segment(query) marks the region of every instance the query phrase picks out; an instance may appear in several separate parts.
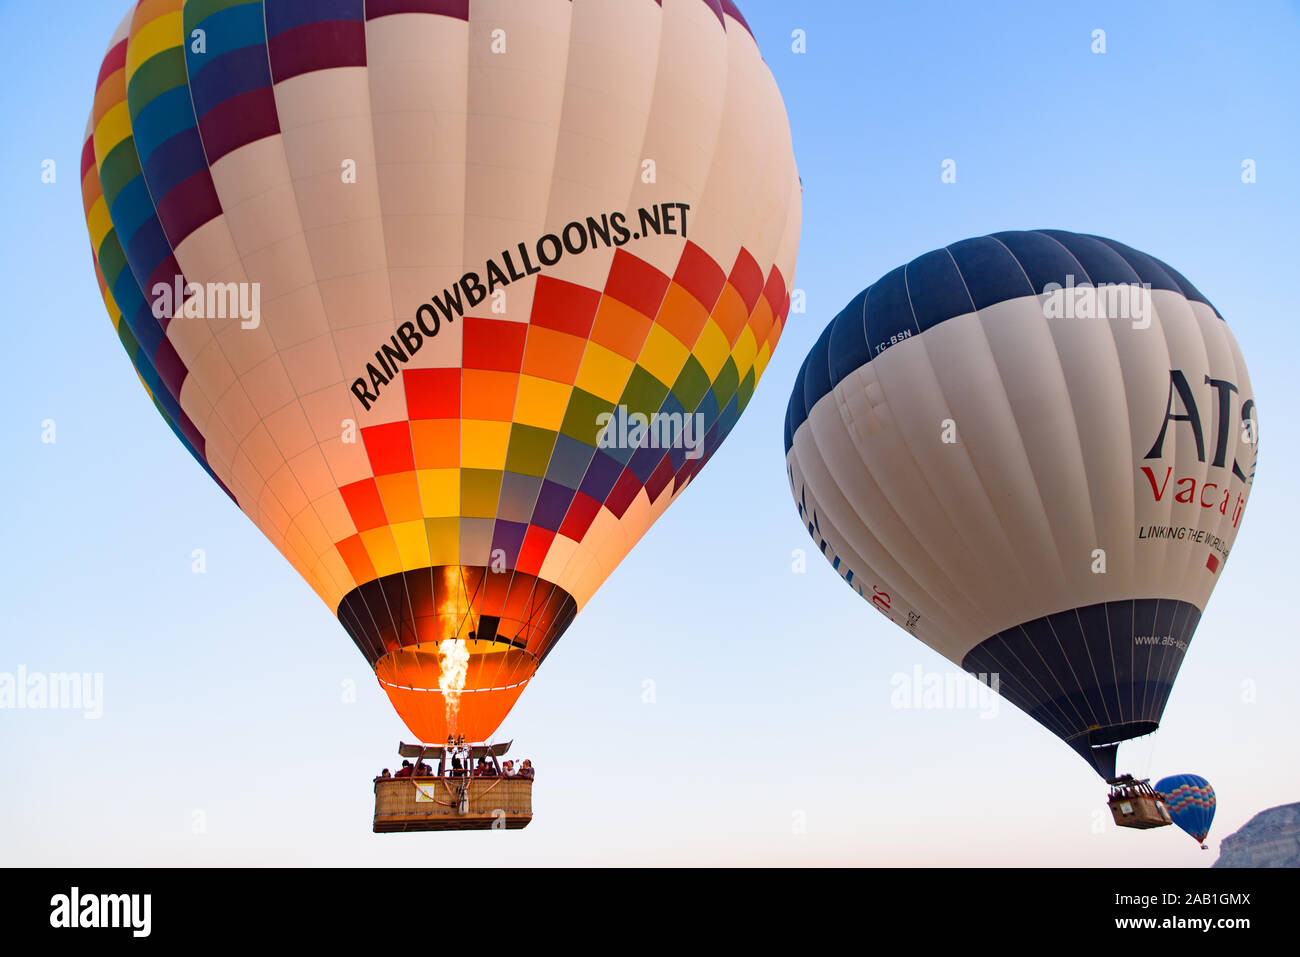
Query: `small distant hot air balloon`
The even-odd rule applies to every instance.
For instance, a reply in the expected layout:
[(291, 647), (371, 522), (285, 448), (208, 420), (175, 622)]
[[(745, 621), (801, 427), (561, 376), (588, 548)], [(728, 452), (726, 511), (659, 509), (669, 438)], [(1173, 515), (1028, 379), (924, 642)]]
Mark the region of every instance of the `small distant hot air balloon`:
[(1214, 789), (1205, 778), (1194, 774), (1179, 774), (1166, 777), (1157, 782), (1156, 789), (1163, 795), (1174, 824), (1201, 844), (1202, 849), (1208, 849), (1204, 842), (1212, 824), (1215, 812), (1216, 800)]
[(783, 101), (745, 21), (731, 0), (222, 0), (140, 0), (119, 26), (101, 66), (82, 159), (84, 207), (107, 311), (148, 394), (180, 441), (337, 614), (411, 732), (424, 742), (491, 737), (581, 607), (714, 453), (747, 405), (785, 324), (800, 228), (800, 188)]
[(1202, 294), (1174, 269), (1112, 239), (1053, 230), (1001, 233), (954, 243), (893, 270), (860, 294), (825, 328), (797, 375), (784, 427), (788, 476), (799, 513), (814, 541), (846, 582), (890, 620), (976, 676), (996, 677), (999, 692), (1074, 748), (1104, 779), (1115, 780), (1118, 743), (1155, 731), (1192, 636), (1233, 545), (1254, 480), (1258, 433), (1256, 405), (1245, 363), (1227, 324)]

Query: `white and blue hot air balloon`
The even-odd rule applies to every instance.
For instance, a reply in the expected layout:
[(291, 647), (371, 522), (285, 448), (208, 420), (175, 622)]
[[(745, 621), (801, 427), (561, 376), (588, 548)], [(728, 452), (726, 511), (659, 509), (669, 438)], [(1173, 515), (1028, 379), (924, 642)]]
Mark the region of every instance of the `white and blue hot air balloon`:
[(1070, 745), (1104, 778), (1114, 779), (1118, 743), (1155, 731), (1202, 613), (1229, 556), (1251, 491), (1258, 446), (1257, 409), (1246, 366), (1232, 333), (1214, 306), (1178, 272), (1142, 252), (1108, 239), (1052, 229), (974, 237), (928, 253), (888, 273), (853, 299), (820, 335), (796, 378), (785, 424), (786, 459), (793, 496), (810, 535), (845, 581), (892, 621), (972, 674), (996, 677), (999, 692)]

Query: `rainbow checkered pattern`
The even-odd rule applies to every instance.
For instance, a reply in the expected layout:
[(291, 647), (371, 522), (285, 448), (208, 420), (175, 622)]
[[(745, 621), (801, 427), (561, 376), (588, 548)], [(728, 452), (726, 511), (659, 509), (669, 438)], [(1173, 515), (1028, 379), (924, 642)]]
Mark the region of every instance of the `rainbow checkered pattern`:
[(1195, 807), (1210, 809), (1216, 807), (1216, 798), (1212, 788), (1207, 784), (1202, 786), (1186, 784), (1182, 784), (1166, 794), (1168, 808), (1173, 814)]
[[(728, 273), (690, 242), (672, 278), (620, 249), (603, 292), (540, 276), (529, 325), (482, 318), (465, 319), (463, 368), (403, 371), (409, 420), (361, 429), (374, 476), (340, 489), (358, 532), (335, 543), (357, 582), (427, 565), (487, 563), (489, 554), (501, 549), (510, 568), (538, 575), (557, 536), (581, 542), (602, 508), (621, 520), (640, 492), (653, 505), (666, 490), (675, 494), (704, 466), (742, 414), (778, 340), (790, 297), (775, 267), (766, 276), (744, 250)], [(700, 413), (706, 430), (702, 457), (690, 459), (683, 448), (598, 448), (598, 418), (620, 407), (643, 415)]]

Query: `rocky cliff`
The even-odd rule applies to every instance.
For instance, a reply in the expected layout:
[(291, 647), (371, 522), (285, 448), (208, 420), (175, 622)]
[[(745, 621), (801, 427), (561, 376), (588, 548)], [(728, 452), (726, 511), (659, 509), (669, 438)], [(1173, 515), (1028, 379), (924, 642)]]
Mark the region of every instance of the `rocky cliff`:
[(1223, 839), (1220, 849), (1220, 856), (1213, 866), (1238, 868), (1257, 867), (1300, 867), (1300, 802), (1270, 808), (1258, 813), (1239, 830)]

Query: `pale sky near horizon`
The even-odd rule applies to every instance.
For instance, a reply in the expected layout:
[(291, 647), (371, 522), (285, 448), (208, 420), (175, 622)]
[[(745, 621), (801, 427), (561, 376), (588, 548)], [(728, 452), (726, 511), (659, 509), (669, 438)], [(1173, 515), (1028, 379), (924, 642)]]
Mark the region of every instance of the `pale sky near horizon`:
[[(1295, 223), (1300, 220), (1299, 15), (1296, 3), (1159, 3), (739, 2), (784, 95), (806, 193), (796, 287), (807, 293), (807, 314), (793, 316), (751, 404), (719, 453), (583, 610), (498, 734), (539, 767), (531, 826), (511, 833), (371, 835), (372, 774), (397, 763), (396, 742), (409, 736), (334, 615), (185, 453), (148, 403), (114, 335), (94, 281), (77, 165), (99, 60), (127, 4), (84, 0), (34, 4), (0, 0), (0, 28), (9, 78), (0, 95), (8, 131), (0, 151), (8, 400), (0, 456), (5, 551), (0, 583), (0, 674), (74, 672), (103, 675), (102, 716), (91, 720), (72, 710), (0, 710), (0, 863), (35, 865), (751, 864), (1208, 866), (1221, 840), (1262, 809), (1300, 800), (1295, 569), (1300, 426)], [(1261, 420), (1261, 464), (1241, 530), (1184, 664), (1158, 734), (1121, 748), (1121, 764), (1146, 776), (1195, 771), (1215, 784), (1220, 806), (1206, 853), (1174, 827), (1144, 833), (1113, 828), (1104, 811), (1105, 786), (1071, 750), (1016, 708), (896, 708), (898, 679), (958, 670), (875, 613), (815, 553), (790, 500), (781, 445), (785, 406), (798, 366), (825, 325), (864, 285), (926, 251), (973, 235), (1034, 226), (1100, 233), (1152, 254), (1184, 273), (1227, 318), (1249, 366)], [(941, 184), (941, 162), (956, 159), (958, 182)], [(193, 549), (206, 551), (207, 574), (191, 573)], [(57, 160), (57, 183), (40, 181), (45, 158)], [(1242, 160), (1256, 161), (1258, 182), (1241, 182)], [(1107, 53), (1089, 52), (1097, 28), (1106, 30)], [(794, 550), (809, 552), (806, 573), (791, 571)], [(807, 53), (791, 51), (793, 30), (806, 31)], [(44, 421), (55, 420), (57, 442), (41, 442)]]

